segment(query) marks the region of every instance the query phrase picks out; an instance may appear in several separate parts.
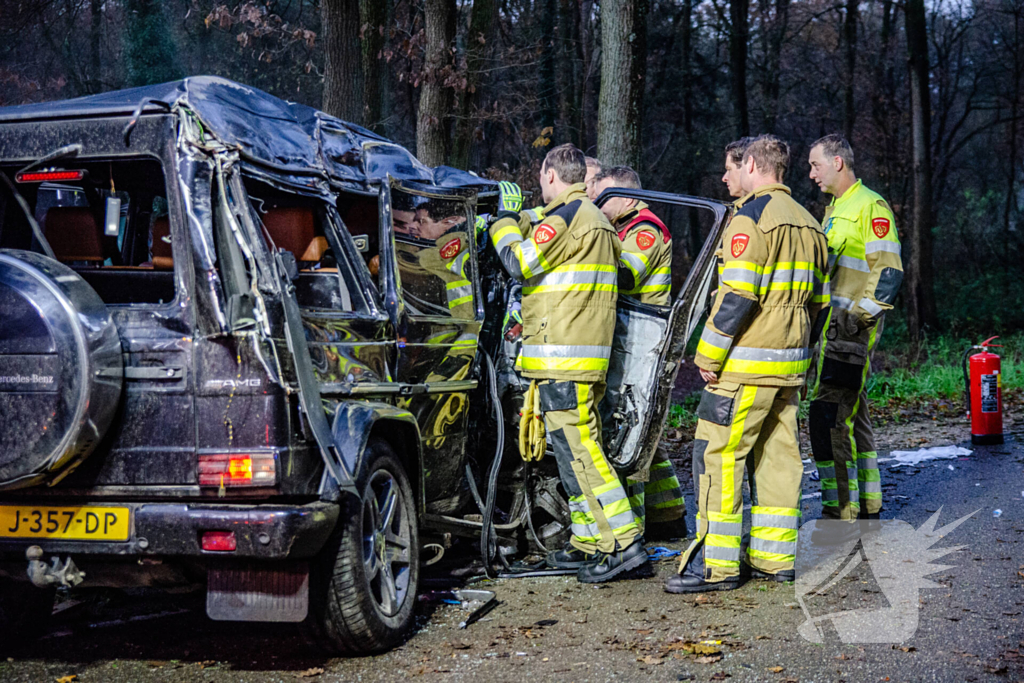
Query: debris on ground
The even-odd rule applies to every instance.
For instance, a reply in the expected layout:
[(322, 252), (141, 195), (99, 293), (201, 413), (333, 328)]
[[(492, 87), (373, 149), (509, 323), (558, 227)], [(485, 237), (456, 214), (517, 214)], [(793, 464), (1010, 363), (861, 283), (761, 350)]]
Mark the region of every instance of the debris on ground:
[(892, 451), (889, 456), (896, 461), (889, 466), (893, 468), (903, 465), (917, 465), (923, 462), (940, 459), (949, 459), (972, 455), (972, 450), (957, 446), (938, 446), (940, 447), (922, 448), (912, 451)]

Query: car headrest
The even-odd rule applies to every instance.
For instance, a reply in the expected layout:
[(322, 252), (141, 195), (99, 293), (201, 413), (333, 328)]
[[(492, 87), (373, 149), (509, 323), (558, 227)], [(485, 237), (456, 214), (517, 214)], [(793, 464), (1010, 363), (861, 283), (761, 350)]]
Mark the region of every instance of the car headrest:
[(268, 209), (261, 219), (275, 245), (292, 253), (297, 260), (310, 260), (303, 257), (316, 239), (313, 210), (305, 207), (280, 207)]
[(104, 261), (101, 229), (89, 207), (55, 207), (48, 210), (45, 217), (43, 231), (58, 260), (64, 262), (79, 261), (100, 262)]

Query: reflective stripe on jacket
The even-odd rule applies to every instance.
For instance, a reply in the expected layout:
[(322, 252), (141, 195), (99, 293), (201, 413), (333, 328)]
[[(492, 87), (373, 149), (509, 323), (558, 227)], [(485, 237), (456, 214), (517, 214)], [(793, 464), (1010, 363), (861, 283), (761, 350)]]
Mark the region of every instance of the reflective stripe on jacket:
[(617, 265), (621, 248), (616, 234), (602, 213), (586, 197), (584, 184), (580, 183), (569, 187), (543, 210), (545, 220), (533, 226), (525, 212), (518, 215), (518, 219), (508, 216), (498, 219), (490, 229), (491, 240), (506, 270), (516, 279), (524, 282), (522, 307), (523, 327), (523, 347), (517, 366), (526, 378), (602, 382), (607, 373), (614, 331), (617, 295)]
[(670, 304), (672, 247), (671, 237), (664, 225), (649, 209), (647, 203), (639, 202), (634, 206), (614, 219), (613, 223), (622, 242), (619, 279), (620, 293), (634, 297), (644, 303), (665, 306)]
[(725, 232), (720, 250), (719, 290), (699, 343), (695, 362), (699, 367), (717, 373), (722, 381), (748, 385), (777, 386), (800, 386), (812, 360), (809, 346), (812, 327), (819, 313), (829, 304), (827, 239), (816, 220), (790, 196), (789, 188), (779, 183), (759, 188), (737, 202), (737, 210)]
[(891, 209), (882, 197), (866, 187), (858, 180), (840, 198), (835, 198), (827, 209), (823, 223), (834, 261), (831, 272), (832, 313), (825, 347), (834, 346), (841, 360), (848, 360), (847, 353), (857, 357), (866, 356), (871, 330), (884, 312), (892, 308), (903, 279), (901, 248)]

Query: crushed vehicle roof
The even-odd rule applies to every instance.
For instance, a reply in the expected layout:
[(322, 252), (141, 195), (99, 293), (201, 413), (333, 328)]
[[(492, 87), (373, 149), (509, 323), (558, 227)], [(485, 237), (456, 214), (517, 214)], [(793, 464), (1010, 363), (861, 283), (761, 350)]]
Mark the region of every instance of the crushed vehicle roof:
[(283, 100), (257, 89), (215, 76), (195, 76), (172, 82), (115, 91), (72, 99), (0, 108), (0, 123), (129, 115), (145, 103), (145, 112), (178, 106), (186, 108), (198, 118), (203, 128), (225, 144), (237, 147), (246, 160), (286, 174), (305, 175), (312, 172), (343, 184), (377, 183), (389, 175), (400, 180), (426, 183), (447, 188), (489, 188), (497, 183), (446, 165), (431, 169), (418, 161), (408, 150), (360, 126), (349, 123), (308, 106)]

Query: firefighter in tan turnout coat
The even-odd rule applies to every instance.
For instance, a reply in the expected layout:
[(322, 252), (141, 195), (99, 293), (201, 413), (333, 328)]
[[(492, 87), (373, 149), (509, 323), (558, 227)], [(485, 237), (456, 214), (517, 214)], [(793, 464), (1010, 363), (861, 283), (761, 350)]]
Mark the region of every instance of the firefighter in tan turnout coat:
[(708, 385), (703, 392), (693, 450), (693, 476), (698, 499), (697, 536), (683, 555), (678, 574), (669, 578), (664, 589), (677, 593), (732, 589), (741, 584), (741, 551), (743, 520), (742, 484), (747, 457), (754, 473), (751, 484), (752, 522), (746, 561), (754, 577), (792, 580), (800, 516), (800, 494), (803, 471), (797, 433), (798, 392), (811, 361), (810, 347), (824, 322), (829, 296), (827, 272), (827, 241), (817, 221), (791, 197), (789, 189), (780, 183), (789, 161), (788, 145), (773, 136), (760, 136), (744, 150), (741, 180), (745, 194), (723, 238), (718, 292), (694, 359)]
[(573, 535), (567, 548), (550, 554), (548, 562), (557, 567), (578, 568), (578, 579), (584, 582), (608, 581), (647, 563), (647, 554), (639, 538), (640, 529), (621, 481), (602, 451), (599, 404), (604, 392), (614, 332), (617, 296), (617, 266), (621, 249), (615, 232), (602, 213), (587, 199), (584, 183), (586, 168), (583, 152), (568, 144), (551, 149), (541, 167), (540, 184), (545, 205), (543, 222), (535, 226), (521, 210), (522, 196), (510, 183), (500, 184), (500, 207), (490, 231), (491, 240), (507, 272), (522, 283), (523, 345), (517, 365), (523, 375), (537, 383), (540, 406), (564, 485), (570, 496)]

